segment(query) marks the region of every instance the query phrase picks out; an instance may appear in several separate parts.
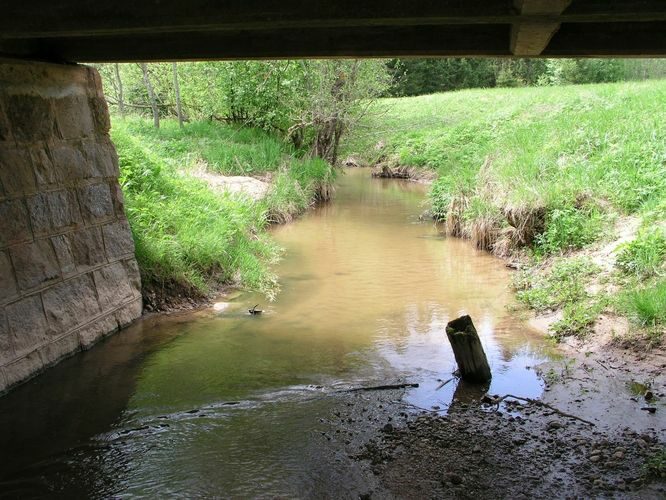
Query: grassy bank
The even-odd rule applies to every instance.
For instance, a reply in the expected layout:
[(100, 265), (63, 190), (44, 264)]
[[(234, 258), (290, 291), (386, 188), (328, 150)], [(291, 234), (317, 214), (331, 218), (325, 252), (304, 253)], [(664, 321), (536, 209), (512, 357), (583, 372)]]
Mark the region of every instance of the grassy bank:
[[(666, 192), (666, 81), (535, 88), (472, 90), (418, 97), (384, 100), (384, 116), (346, 146), (348, 150), (368, 162), (415, 167), (438, 172), (430, 192), (433, 216), (445, 222), (447, 233), (468, 238), (478, 247), (512, 259), (520, 258), (529, 269), (516, 279), (517, 294), (525, 304), (540, 311), (560, 310), (561, 316), (551, 329), (559, 336), (570, 334), (583, 335), (589, 331), (602, 310), (627, 316), (653, 340), (658, 340), (665, 328), (664, 303)], [(601, 257), (599, 249), (621, 238), (630, 222), (636, 227), (622, 245)]]
[[(153, 309), (181, 299), (204, 297), (224, 283), (262, 291), (270, 297), (277, 291), (277, 283), (270, 266), (279, 257), (279, 250), (266, 234), (267, 224), (289, 220), (316, 202), (329, 196), (333, 170), (323, 161), (303, 158), (279, 139), (259, 130), (208, 122), (192, 123), (181, 129), (176, 122), (165, 120), (158, 131), (147, 120), (114, 118), (111, 136), (118, 151), (126, 210), (136, 244), (136, 253), (142, 275), (146, 304)], [(218, 192), (194, 174), (202, 171), (215, 174), (263, 176), (271, 181), (271, 187), (263, 199), (256, 201), (245, 195)]]

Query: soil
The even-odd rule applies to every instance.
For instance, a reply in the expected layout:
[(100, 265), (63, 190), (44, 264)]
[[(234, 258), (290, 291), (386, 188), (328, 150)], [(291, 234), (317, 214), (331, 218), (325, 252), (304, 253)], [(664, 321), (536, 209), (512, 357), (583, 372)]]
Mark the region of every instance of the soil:
[[(391, 390), (350, 395), (347, 403), (328, 420), (332, 430), (322, 434), (322, 441), (331, 449), (344, 450), (354, 472), (355, 494), (364, 498), (665, 498), (666, 484), (664, 477), (657, 477), (647, 466), (648, 460), (664, 451), (665, 416), (662, 410), (639, 422), (621, 419), (619, 409), (616, 419), (590, 416), (580, 406), (571, 411), (576, 417), (588, 416), (591, 424), (564, 415), (536, 401), (483, 397), (483, 387), (466, 386), (456, 391), (456, 396), (448, 408), (422, 409), (402, 402), (403, 391)], [(547, 396), (544, 401), (559, 399)], [(575, 387), (564, 383), (563, 388)]]
[(209, 184), (215, 191), (226, 192), (237, 194), (241, 193), (248, 196), (253, 200), (258, 200), (265, 197), (270, 187), (270, 182), (268, 181), (246, 176), (225, 176), (208, 172), (204, 170), (198, 170), (193, 173), (194, 176), (203, 180)]

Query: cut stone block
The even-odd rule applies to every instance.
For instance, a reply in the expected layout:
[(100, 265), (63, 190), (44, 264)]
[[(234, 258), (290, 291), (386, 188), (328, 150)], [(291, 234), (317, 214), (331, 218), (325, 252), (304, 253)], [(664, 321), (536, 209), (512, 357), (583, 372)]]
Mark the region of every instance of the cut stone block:
[(114, 314), (112, 313), (80, 329), (78, 333), (79, 343), (83, 349), (88, 349), (103, 337), (112, 333), (119, 329), (119, 325)]
[(87, 97), (84, 95), (73, 95), (54, 100), (57, 124), (62, 139), (76, 139), (90, 136), (94, 134), (94, 127), (93, 120)]
[(29, 215), (24, 202), (21, 198), (17, 200), (7, 200), (0, 203), (0, 248), (17, 243), (32, 239), (32, 233), (30, 227)]
[(5, 304), (18, 296), (18, 289), (13, 271), (13, 267), (6, 251), (0, 251), (0, 305)]
[(0, 148), (0, 178), (2, 182), (4, 190), (7, 196), (15, 196), (36, 191), (36, 181), (29, 149), (22, 148), (8, 147), (3, 144)]
[(9, 333), (9, 329), (7, 321), (7, 316), (4, 308), (0, 308), (0, 366), (5, 364), (14, 359), (15, 355), (12, 341)]
[(5, 113), (12, 129), (14, 138), (18, 141), (28, 141), (47, 140), (52, 138), (53, 134), (55, 118), (51, 100), (50, 98), (30, 95), (8, 95), (5, 101)]
[(107, 260), (105, 255), (104, 246), (101, 229), (97, 227), (87, 229), (83, 229), (68, 235), (69, 240), (74, 262), (79, 272), (83, 272), (101, 264), (106, 263)]
[(50, 242), (47, 238), (46, 240), (38, 240), (32, 243), (27, 243), (11, 249), (11, 256), (14, 266), (19, 288), (24, 291), (43, 285), (60, 277), (60, 270), (55, 253)]
[(49, 331), (48, 326), (42, 305), (41, 297), (37, 294), (22, 299), (7, 306), (6, 310), (9, 332), (14, 349), (17, 356), (33, 351), (49, 339)]
[(94, 272), (95, 281), (99, 298), (99, 302), (104, 312), (115, 308), (134, 298), (133, 292), (125, 266), (122, 262), (116, 262)]
[(57, 334), (61, 334), (89, 321), (99, 315), (100, 311), (96, 296), (94, 283), (90, 275), (86, 274), (63, 282), (43, 292), (44, 307), (49, 324)]
[(79, 193), (79, 199), (82, 212), (84, 219), (89, 223), (96, 223), (114, 217), (114, 213), (110, 190), (108, 183), (100, 183), (80, 188)]
[(82, 221), (76, 197), (71, 191), (65, 190), (40, 193), (27, 199), (33, 230), (35, 236), (40, 236), (54, 233), (81, 223)]
[(56, 340), (48, 343), (41, 347), (38, 351), (43, 364), (47, 366), (53, 365), (62, 359), (71, 355), (80, 349), (79, 339), (77, 333), (72, 333)]
[(133, 254), (135, 249), (134, 242), (129, 224), (126, 220), (122, 220), (103, 226), (104, 243), (109, 260), (113, 260)]

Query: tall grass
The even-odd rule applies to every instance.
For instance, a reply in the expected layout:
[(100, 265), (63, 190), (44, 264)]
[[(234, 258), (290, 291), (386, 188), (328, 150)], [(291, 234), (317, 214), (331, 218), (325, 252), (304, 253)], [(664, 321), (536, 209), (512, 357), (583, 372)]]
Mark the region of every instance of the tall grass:
[(644, 326), (653, 327), (666, 327), (666, 279), (662, 279), (649, 286), (632, 290), (624, 294), (622, 298), (623, 304), (628, 313)]
[(129, 118), (124, 120), (114, 120), (114, 128), (124, 131), (141, 141), (151, 151), (182, 168), (203, 162), (209, 170), (228, 175), (242, 175), (259, 174), (278, 170), (291, 156), (294, 152), (290, 146), (279, 138), (259, 129), (212, 122), (193, 122), (182, 128), (173, 120), (164, 120), (160, 129), (156, 129), (146, 120), (138, 118)]
[[(173, 121), (163, 121), (162, 129), (156, 130), (142, 119), (114, 120), (112, 136), (119, 155), (121, 174), (120, 181), (126, 198), (126, 210), (136, 245), (136, 254), (142, 275), (145, 296), (148, 302), (155, 300), (152, 295), (204, 296), (223, 282), (263, 291), (270, 298), (277, 290), (276, 278), (271, 271), (271, 264), (279, 257), (279, 249), (264, 232), (268, 222), (286, 222), (329, 193), (334, 176), (332, 168), (320, 159), (296, 159), (292, 151), (278, 139), (255, 129), (246, 129), (212, 123), (192, 123), (181, 129)], [(266, 198), (257, 203), (244, 196), (215, 192), (204, 182), (187, 174), (191, 168), (200, 168), (202, 163), (211, 170), (229, 174), (273, 172), (274, 182)]]

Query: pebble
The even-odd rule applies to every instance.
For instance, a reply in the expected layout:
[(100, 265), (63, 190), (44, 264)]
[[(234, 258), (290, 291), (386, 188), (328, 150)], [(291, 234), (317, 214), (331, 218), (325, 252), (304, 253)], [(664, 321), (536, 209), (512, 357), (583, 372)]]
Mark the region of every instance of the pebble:
[(623, 459), (624, 457), (624, 452), (622, 451), (617, 451), (613, 454), (613, 458), (619, 459)]
[(601, 456), (599, 455), (594, 455), (590, 457), (590, 461), (594, 463), (596, 463), (600, 461), (601, 460)]

